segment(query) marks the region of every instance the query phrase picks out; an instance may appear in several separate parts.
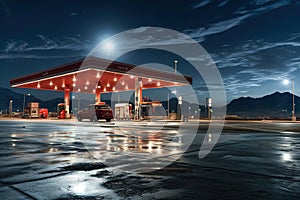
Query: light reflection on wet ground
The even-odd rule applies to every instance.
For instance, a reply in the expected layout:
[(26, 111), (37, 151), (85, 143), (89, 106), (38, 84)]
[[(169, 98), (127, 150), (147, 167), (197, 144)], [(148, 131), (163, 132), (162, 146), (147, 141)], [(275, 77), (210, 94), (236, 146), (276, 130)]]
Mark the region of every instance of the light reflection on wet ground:
[[(138, 128), (131, 124), (123, 127), (114, 126), (114, 124), (94, 124), (89, 122), (76, 124), (65, 122), (34, 122), (0, 121), (0, 184), (0, 191), (22, 190), (25, 194), (18, 193), (23, 197), (41, 199), (49, 187), (55, 189), (51, 194), (49, 199), (81, 197), (100, 197), (105, 199), (130, 198), (194, 198), (201, 196), (203, 198), (256, 198), (285, 198), (289, 199), (300, 198), (299, 192), (300, 186), (300, 124), (280, 123), (227, 123), (218, 143), (212, 152), (205, 159), (198, 159), (198, 153), (207, 127), (205, 123), (200, 124), (199, 132), (193, 143), (180, 159), (164, 169), (143, 174), (125, 173), (113, 167), (108, 167), (100, 163), (108, 158), (118, 160), (123, 153), (130, 155), (149, 155), (158, 157), (157, 162), (169, 161), (182, 152), (182, 146), (189, 131), (188, 125), (179, 135), (176, 124), (163, 128), (164, 129), (146, 126)], [(213, 134), (206, 137), (208, 143), (215, 139)], [(136, 157), (124, 157), (134, 162)]]

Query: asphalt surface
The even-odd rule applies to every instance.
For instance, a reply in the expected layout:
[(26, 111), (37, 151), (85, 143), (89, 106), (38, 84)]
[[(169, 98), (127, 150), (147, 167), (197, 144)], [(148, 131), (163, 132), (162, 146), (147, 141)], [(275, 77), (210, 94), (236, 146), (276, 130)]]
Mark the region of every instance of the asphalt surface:
[[(226, 122), (220, 138), (206, 134), (208, 126), (207, 121), (181, 123), (173, 122), (139, 122), (99, 123), (51, 120), (0, 120), (0, 199), (153, 199), (300, 199), (300, 123), (269, 121), (234, 121)], [(212, 151), (205, 158), (199, 159), (199, 153), (200, 148), (204, 141), (209, 143), (218, 140)], [(191, 135), (195, 137), (190, 144)], [(191, 133), (196, 130), (195, 135)]]

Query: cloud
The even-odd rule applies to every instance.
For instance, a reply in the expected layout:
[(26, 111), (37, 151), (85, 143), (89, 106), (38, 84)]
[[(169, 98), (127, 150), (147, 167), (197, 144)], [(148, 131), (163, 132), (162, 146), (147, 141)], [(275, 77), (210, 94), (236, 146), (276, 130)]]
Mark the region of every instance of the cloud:
[(73, 13), (69, 13), (69, 16), (77, 16), (79, 14), (75, 12), (71, 12)]
[[(265, 1), (265, 3), (263, 5), (266, 3), (268, 3), (272, 2), (273, 3), (265, 6), (263, 6), (258, 8), (253, 11), (257, 13), (265, 12), (277, 9), (278, 8), (285, 6), (289, 4), (290, 4), (291, 1), (289, 0), (283, 0), (281, 1), (276, 2), (272, 1)], [(262, 4), (258, 4), (256, 5), (260, 5)]]
[(6, 2), (7, 1), (1, 0), (0, 1), (0, 17), (1, 15), (1, 14), (5, 16), (12, 16), (12, 13)]
[(92, 45), (85, 42), (81, 42), (78, 38), (74, 37), (67, 37), (63, 38), (65, 39), (64, 41), (58, 40), (54, 40), (49, 38), (45, 35), (37, 34), (39, 35), (35, 35), (40, 39), (39, 44), (29, 44), (28, 42), (21, 40), (15, 40), (11, 39), (6, 43), (6, 47), (2, 50), (0, 51), (7, 53), (12, 53), (16, 52), (18, 53), (22, 52), (37, 51), (62, 50), (71, 50), (75, 51), (84, 50), (90, 50), (91, 46)]
[(229, 1), (230, 0), (225, 0), (221, 2), (218, 6), (218, 7), (222, 7), (226, 5)]
[[(270, 81), (280, 81), (285, 78), (296, 78), (298, 72), (300, 68), (300, 58), (298, 58), (300, 51), (300, 39), (298, 34), (291, 34), (286, 36), (287, 40), (279, 41), (274, 37), (272, 42), (270, 37), (266, 41), (262, 39), (242, 41), (234, 45), (226, 45), (219, 49), (211, 55), (221, 72), (227, 93), (239, 95), (241, 91), (254, 91), (254, 88), (258, 88), (266, 84), (270, 84)], [(194, 58), (199, 60), (204, 58)]]
[[(59, 40), (55, 39), (50, 39), (47, 35), (38, 34), (36, 36), (37, 40), (33, 40), (30, 43), (22, 40), (15, 40), (11, 39), (7, 41), (5, 47), (1, 50), (0, 48), (0, 59), (24, 58), (32, 58), (36, 59), (53, 58), (69, 57), (69, 54), (74, 54), (71, 57), (85, 56), (93, 47), (92, 43), (87, 41), (80, 41), (79, 35), (72, 37), (65, 37)], [(61, 51), (65, 52), (62, 57)], [(47, 53), (47, 55), (43, 54)]]
[(212, 0), (202, 0), (201, 2), (193, 6), (193, 9), (196, 9), (204, 6), (212, 2)]
[[(213, 35), (215, 34), (222, 33), (235, 27), (239, 25), (248, 19), (254, 16), (262, 14), (290, 4), (290, 0), (284, 0), (273, 2), (275, 1), (268, 1), (264, 0), (266, 1), (258, 1), (260, 2), (254, 1), (251, 3), (255, 5), (253, 9), (253, 5), (240, 8), (234, 13), (236, 16), (230, 18), (213, 24), (206, 27), (202, 27), (193, 29), (185, 30), (184, 32), (199, 42), (203, 42), (207, 36)], [(203, 1), (196, 5), (194, 8), (198, 5), (199, 5), (197, 8), (201, 7), (211, 2), (211, 1), (207, 0), (209, 1)], [(225, 0), (218, 5), (219, 7), (223, 6), (229, 2)]]
[(199, 42), (205, 41), (204, 40), (204, 38), (210, 35), (211, 35), (224, 32), (238, 25), (243, 21), (251, 16), (251, 14), (247, 14), (238, 17), (222, 21), (211, 25), (207, 27), (203, 27), (192, 30), (186, 30), (185, 33), (189, 35), (191, 37)]
[(242, 80), (237, 76), (239, 75), (230, 75), (232, 76), (224, 77), (223, 79), (226, 92), (235, 95), (240, 95), (242, 90), (244, 92), (242, 93), (247, 93), (249, 89), (250, 88), (257, 87), (261, 87), (261, 83), (257, 82), (254, 82), (250, 80)]

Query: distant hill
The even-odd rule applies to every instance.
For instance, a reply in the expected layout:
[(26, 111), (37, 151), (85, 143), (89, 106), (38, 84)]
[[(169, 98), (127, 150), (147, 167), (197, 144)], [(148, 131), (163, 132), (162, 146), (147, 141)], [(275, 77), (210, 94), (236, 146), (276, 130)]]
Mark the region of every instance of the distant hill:
[[(8, 109), (10, 100), (13, 100), (13, 111), (18, 111), (16, 110), (22, 111), (23, 107), (24, 94), (16, 93), (8, 89), (0, 87), (0, 110), (4, 111)], [(26, 102), (41, 102), (41, 100), (31, 95), (32, 96), (26, 96)]]
[[(246, 97), (242, 97), (231, 101), (227, 106), (227, 115), (237, 115), (241, 117), (282, 117), (286, 118), (291, 116), (292, 106), (292, 94), (287, 92), (281, 93), (276, 91), (275, 93), (258, 98)], [(297, 96), (295, 96), (295, 105), (296, 115), (300, 115), (300, 98)]]

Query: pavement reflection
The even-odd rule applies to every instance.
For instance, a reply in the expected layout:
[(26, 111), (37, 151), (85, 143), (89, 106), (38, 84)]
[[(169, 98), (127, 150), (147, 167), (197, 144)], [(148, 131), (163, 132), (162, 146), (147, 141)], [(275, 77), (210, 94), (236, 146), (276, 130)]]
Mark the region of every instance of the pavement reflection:
[[(205, 139), (209, 143), (215, 140), (214, 134), (206, 134), (207, 122), (200, 122), (198, 133), (191, 146), (186, 151), (184, 145), (189, 134), (190, 126), (194, 123), (187, 123), (183, 129), (179, 131), (177, 123), (170, 124), (162, 128), (154, 123), (150, 126), (140, 123), (144, 126), (137, 127), (134, 123), (122, 126), (118, 126), (112, 123), (94, 124), (89, 122), (76, 124), (69, 122), (36, 122), (28, 120), (26, 124), (22, 121), (0, 121), (0, 199), (2, 194), (9, 194), (15, 199), (45, 199), (45, 195), (51, 199), (82, 199), (86, 198), (95, 199), (124, 199), (137, 198), (152, 199), (164, 197), (171, 199), (195, 199), (201, 195), (208, 198), (221, 199), (226, 193), (226, 198), (232, 199), (237, 198), (241, 199), (251, 197), (256, 199), (277, 198), (299, 199), (300, 165), (300, 150), (298, 145), (300, 141), (300, 123), (276, 122), (227, 122), (218, 143), (210, 154), (203, 159), (199, 159), (198, 154), (201, 144)], [(120, 170), (123, 166), (128, 167), (129, 163), (141, 168), (160, 169), (145, 173), (131, 173)], [(162, 169), (158, 167), (162, 162), (173, 162)], [(116, 165), (106, 166), (108, 162)]]

